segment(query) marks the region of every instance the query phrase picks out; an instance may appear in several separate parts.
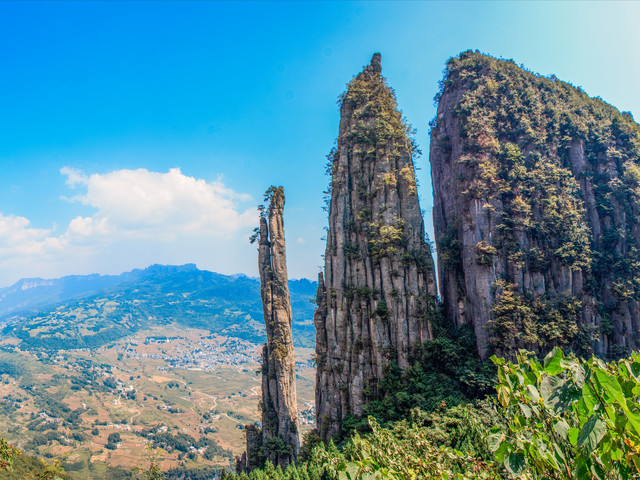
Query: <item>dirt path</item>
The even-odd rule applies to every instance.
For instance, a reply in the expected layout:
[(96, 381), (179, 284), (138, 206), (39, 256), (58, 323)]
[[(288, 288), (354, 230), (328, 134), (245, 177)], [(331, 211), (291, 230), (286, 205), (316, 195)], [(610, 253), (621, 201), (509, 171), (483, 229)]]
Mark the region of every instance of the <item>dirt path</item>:
[(243, 424), (240, 421), (231, 417), (226, 413), (222, 413), (221, 415), (227, 417), (228, 419), (233, 421), (238, 424)]
[[(188, 385), (186, 381), (179, 379), (175, 380), (181, 383), (185, 386), (185, 389), (189, 390), (194, 393), (204, 396), (213, 400), (214, 405), (209, 409), (212, 410), (216, 408), (217, 408), (217, 397), (210, 395), (200, 391), (194, 389)], [(192, 400), (187, 400), (189, 401), (195, 405), (195, 402)]]
[(140, 409), (136, 409), (137, 413), (134, 415), (130, 417), (130, 423), (133, 424), (133, 422), (134, 418), (140, 415), (141, 415), (141, 411)]

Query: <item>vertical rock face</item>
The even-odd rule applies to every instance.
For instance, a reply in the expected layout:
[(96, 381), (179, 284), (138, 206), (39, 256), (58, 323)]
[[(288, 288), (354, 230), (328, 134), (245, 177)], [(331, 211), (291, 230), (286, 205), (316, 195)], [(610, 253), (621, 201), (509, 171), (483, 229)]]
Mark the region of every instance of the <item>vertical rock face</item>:
[(246, 450), (241, 457), (236, 457), (236, 473), (249, 472), (264, 465), (264, 458), (262, 434), (262, 430), (254, 425), (250, 424), (245, 426), (246, 444)]
[(325, 441), (340, 430), (342, 419), (348, 414), (362, 414), (363, 403), (378, 396), (378, 383), (385, 373), (385, 366), (392, 361), (404, 369), (409, 366), (410, 356), (416, 344), (432, 338), (430, 316), (435, 305), (436, 285), (430, 249), (425, 240), (424, 226), (418, 200), (413, 161), (414, 147), (397, 107), (394, 95), (381, 74), (380, 54), (375, 54), (370, 64), (349, 85), (342, 99), (338, 146), (330, 156), (332, 179), (324, 276), (319, 276), (318, 308), (313, 318), (317, 332), (317, 375), (316, 396), (317, 424), (321, 436)]
[(437, 117), (432, 129), (430, 157), (435, 198), (434, 215), (442, 300), (447, 316), (457, 324), (470, 324), (475, 331), (479, 355), (485, 357), (492, 352), (509, 356), (519, 347), (541, 352), (555, 345), (570, 347), (581, 353), (618, 356), (640, 346), (640, 126), (628, 115), (568, 84), (525, 71), (513, 63), (467, 51), (449, 61), (439, 97)]
[(273, 187), (267, 192), (270, 202), (267, 214), (260, 219), (259, 240), (259, 267), (264, 318), (267, 332), (267, 344), (263, 347), (262, 358), (262, 429), (263, 445), (266, 457), (276, 465), (285, 467), (295, 459), (299, 450), (299, 435), (295, 380), (296, 376), (291, 324), (292, 320), (287, 275), (283, 221), (284, 195), (282, 187)]

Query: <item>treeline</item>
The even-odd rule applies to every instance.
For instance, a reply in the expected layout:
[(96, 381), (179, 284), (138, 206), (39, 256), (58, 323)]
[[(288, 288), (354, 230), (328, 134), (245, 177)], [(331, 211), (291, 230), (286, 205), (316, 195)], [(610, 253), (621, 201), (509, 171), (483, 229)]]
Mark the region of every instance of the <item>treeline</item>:
[(212, 439), (208, 437), (201, 437), (198, 441), (192, 436), (181, 432), (174, 434), (167, 432), (159, 432), (147, 437), (152, 440), (155, 447), (163, 448), (169, 452), (176, 451), (192, 455), (195, 459), (198, 455), (197, 451), (203, 449), (202, 455), (206, 460), (213, 460), (216, 456), (221, 457), (231, 458), (233, 453), (221, 447)]
[(7, 375), (17, 379), (22, 376), (25, 371), (24, 366), (16, 363), (4, 360), (0, 360), (0, 375)]

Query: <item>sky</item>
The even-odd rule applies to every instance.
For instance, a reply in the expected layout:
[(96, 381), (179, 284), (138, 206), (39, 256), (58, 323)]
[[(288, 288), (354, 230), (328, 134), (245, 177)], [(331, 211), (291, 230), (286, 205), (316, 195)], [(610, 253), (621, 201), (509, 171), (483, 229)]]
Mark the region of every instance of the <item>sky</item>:
[(420, 199), (428, 231), (433, 239), (428, 123), (436, 115), (433, 100), (447, 59), (469, 48), (511, 60), (543, 75), (556, 75), (640, 119), (640, 63), (638, 59), (640, 2), (583, 2), (381, 1), (271, 2), (174, 2), (168, 1), (110, 2), (0, 1), (0, 288), (27, 277), (55, 278), (72, 274), (115, 274), (153, 264), (195, 263), (200, 269), (257, 276), (257, 252), (248, 239), (258, 221), (256, 208), (269, 185), (283, 185), (286, 193), (285, 221), (289, 276), (315, 279), (322, 266), (326, 215), (321, 206), (329, 180), (324, 174), (326, 157), (337, 137), (339, 116), (337, 98), (375, 52), (381, 52), (383, 70), (408, 121), (417, 129), (417, 142), (425, 154), (417, 160)]

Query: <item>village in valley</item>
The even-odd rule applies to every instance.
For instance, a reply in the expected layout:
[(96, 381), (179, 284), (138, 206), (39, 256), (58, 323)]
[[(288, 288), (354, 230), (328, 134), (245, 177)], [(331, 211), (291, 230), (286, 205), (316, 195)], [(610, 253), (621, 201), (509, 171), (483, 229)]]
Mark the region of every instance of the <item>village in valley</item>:
[[(7, 339), (0, 347), (0, 421), (9, 426), (6, 438), (25, 450), (45, 458), (65, 457), (66, 470), (93, 475), (100, 474), (95, 469), (106, 469), (105, 463), (131, 469), (146, 459), (144, 445), (150, 444), (161, 449), (160, 463), (164, 469), (181, 468), (228, 467), (244, 448), (244, 424), (260, 424), (258, 405), (260, 395), (259, 356), (262, 346), (243, 339), (213, 334), (209, 331), (169, 325), (139, 332), (96, 350), (82, 349), (55, 352), (19, 350), (14, 340)], [(311, 357), (312, 349), (297, 348), (295, 354), (301, 428), (303, 432), (315, 426), (313, 391), (315, 367)]]

